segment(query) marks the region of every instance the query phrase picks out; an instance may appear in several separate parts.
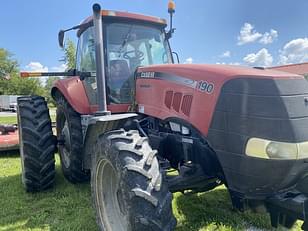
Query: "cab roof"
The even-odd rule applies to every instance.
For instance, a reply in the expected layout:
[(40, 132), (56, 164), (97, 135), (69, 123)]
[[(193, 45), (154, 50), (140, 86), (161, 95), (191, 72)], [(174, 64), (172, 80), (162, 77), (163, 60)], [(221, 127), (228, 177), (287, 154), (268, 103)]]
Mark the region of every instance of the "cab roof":
[[(162, 26), (163, 27), (165, 27), (167, 24), (166, 20), (158, 17), (151, 16), (133, 13), (116, 11), (110, 10), (101, 10), (101, 14), (103, 18), (114, 18), (130, 20), (135, 20), (143, 22), (146, 22)], [(80, 25), (84, 25), (84, 27), (81, 27), (77, 32), (77, 36), (79, 37), (84, 30), (93, 22), (93, 16), (90, 16), (83, 21), (82, 21)]]
[[(133, 13), (116, 11), (110, 10), (103, 10), (102, 9), (101, 14), (103, 17), (113, 17), (125, 19), (129, 19), (143, 21), (158, 24), (162, 24), (160, 25), (165, 26), (167, 25), (166, 20), (158, 17), (151, 16)], [(91, 16), (87, 18), (80, 24), (85, 24), (90, 22), (93, 20), (93, 16)]]

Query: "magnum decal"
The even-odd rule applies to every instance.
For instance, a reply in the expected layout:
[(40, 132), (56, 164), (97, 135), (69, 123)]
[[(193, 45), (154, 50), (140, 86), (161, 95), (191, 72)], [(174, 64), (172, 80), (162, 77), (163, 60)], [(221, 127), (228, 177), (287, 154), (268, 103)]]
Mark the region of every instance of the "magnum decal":
[(183, 77), (160, 72), (140, 72), (138, 73), (137, 74), (137, 78), (147, 78), (164, 80), (168, 81), (187, 86), (205, 93), (210, 94), (214, 91), (214, 84), (212, 83), (208, 83), (206, 80), (198, 81), (193, 80)]

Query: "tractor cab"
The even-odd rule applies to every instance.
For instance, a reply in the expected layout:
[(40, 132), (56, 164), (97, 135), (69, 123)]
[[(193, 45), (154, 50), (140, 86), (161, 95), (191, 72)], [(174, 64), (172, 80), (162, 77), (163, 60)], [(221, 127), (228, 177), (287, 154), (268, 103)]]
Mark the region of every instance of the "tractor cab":
[[(164, 20), (152, 17), (133, 14), (110, 11), (102, 11), (103, 29), (104, 56), (105, 66), (104, 70), (106, 78), (106, 92), (108, 104), (128, 104), (132, 102), (134, 83), (134, 75), (137, 67), (158, 64), (169, 64), (173, 62), (170, 48), (165, 31), (166, 24)], [(84, 22), (82, 27), (78, 31), (77, 35), (79, 39), (77, 50), (77, 55), (76, 70), (79, 72), (96, 72), (95, 48), (93, 25), (90, 18)], [(90, 105), (97, 105), (97, 84), (95, 75), (84, 78), (83, 82)]]

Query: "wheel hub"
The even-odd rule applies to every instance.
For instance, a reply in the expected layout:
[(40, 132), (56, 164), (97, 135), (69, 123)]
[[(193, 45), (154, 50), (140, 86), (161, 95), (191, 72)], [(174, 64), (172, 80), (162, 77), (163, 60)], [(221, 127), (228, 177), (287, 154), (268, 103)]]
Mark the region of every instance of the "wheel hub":
[(61, 132), (61, 140), (65, 141), (64, 142), (64, 144), (62, 148), (62, 159), (63, 163), (67, 169), (70, 165), (70, 155), (71, 149), (70, 134), (69, 127), (67, 122), (66, 120), (63, 128)]

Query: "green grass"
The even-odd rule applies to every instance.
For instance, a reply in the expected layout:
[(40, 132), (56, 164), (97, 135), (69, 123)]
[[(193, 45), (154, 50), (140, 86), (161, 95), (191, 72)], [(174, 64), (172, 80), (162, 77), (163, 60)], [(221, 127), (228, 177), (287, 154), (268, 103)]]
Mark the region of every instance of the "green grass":
[(16, 124), (17, 122), (17, 117), (16, 115), (14, 116), (0, 117), (0, 124)]
[[(97, 230), (94, 213), (92, 206), (90, 188), (90, 184), (73, 185), (67, 182), (62, 175), (59, 164), (59, 158), (56, 154), (56, 184), (54, 188), (46, 192), (31, 194), (24, 191), (21, 180), (21, 171), (19, 153), (0, 153), (0, 231), (31, 230), (49, 230), (53, 231), (60, 230), (64, 231), (69, 230), (75, 231), (80, 230)], [(215, 231), (262, 230), (271, 230), (269, 216), (265, 215), (246, 212), (242, 213), (232, 210), (230, 199), (227, 190), (223, 187), (219, 187), (213, 191), (191, 195), (183, 195), (180, 193), (174, 193), (173, 210), (178, 222), (176, 231)], [(295, 226), (292, 230), (300, 230), (301, 222), (297, 222)], [(0, 117), (0, 123), (7, 120)]]
[[(14, 114), (11, 116), (6, 116), (4, 117), (0, 116), (0, 124), (17, 124), (17, 118), (16, 113), (14, 116)], [(55, 122), (56, 117), (54, 113), (54, 109), (52, 114), (51, 112), (50, 114), (52, 115), (50, 116), (52, 121)]]

